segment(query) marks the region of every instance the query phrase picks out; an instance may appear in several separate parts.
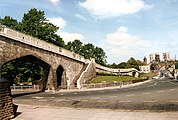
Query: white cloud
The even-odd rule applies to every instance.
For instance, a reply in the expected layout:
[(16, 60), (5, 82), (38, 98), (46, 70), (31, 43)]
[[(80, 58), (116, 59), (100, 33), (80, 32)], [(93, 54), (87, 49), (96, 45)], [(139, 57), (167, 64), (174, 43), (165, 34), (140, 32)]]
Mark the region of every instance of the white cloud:
[(105, 47), (106, 45), (107, 47), (107, 52), (109, 56), (111, 56), (110, 60), (114, 60), (119, 61), (117, 60), (124, 61), (125, 61), (131, 57), (139, 57), (139, 55), (144, 55), (151, 46), (151, 41), (141, 39), (137, 36), (129, 34), (128, 32), (128, 28), (124, 26), (120, 26), (117, 31), (106, 35)]
[(56, 5), (60, 3), (60, 0), (48, 0), (54, 5)]
[(57, 33), (59, 34), (61, 38), (64, 38), (62, 39), (66, 42), (73, 41), (76, 39), (80, 40), (82, 43), (85, 38), (82, 34), (76, 33), (60, 32)]
[(106, 37), (106, 41), (110, 44), (117, 46), (121, 46), (124, 47), (122, 46), (127, 47), (125, 46), (129, 47), (138, 46), (146, 47), (150, 46), (150, 43), (148, 41), (140, 39), (139, 37), (132, 35), (131, 36), (128, 32), (128, 28), (124, 26), (120, 26), (122, 27), (119, 27), (117, 31), (113, 33), (107, 34)]
[(75, 14), (75, 16), (85, 21), (87, 21), (87, 19), (83, 16), (79, 14)]
[(138, 12), (143, 9), (148, 9), (152, 7), (151, 5), (145, 4), (143, 0), (87, 0), (84, 2), (79, 2), (79, 6), (80, 6), (88, 10), (91, 14), (100, 18), (103, 18), (115, 16), (119, 16), (127, 14), (133, 14)]
[(62, 18), (60, 17), (55, 17), (51, 18), (47, 18), (49, 21), (50, 22), (52, 23), (61, 29), (65, 27), (67, 22)]

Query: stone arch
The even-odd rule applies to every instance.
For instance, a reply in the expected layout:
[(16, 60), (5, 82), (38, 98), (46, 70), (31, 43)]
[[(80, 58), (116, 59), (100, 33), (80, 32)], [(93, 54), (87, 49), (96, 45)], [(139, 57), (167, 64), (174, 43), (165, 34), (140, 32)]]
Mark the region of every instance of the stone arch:
[(61, 89), (60, 88), (62, 87), (62, 83), (64, 79), (63, 72), (64, 74), (64, 68), (60, 65), (59, 65), (56, 71), (57, 81), (56, 80), (57, 84), (57, 88)]
[[(38, 84), (40, 89), (40, 91), (45, 91), (45, 90), (47, 86), (47, 82), (50, 68), (50, 65), (44, 61), (37, 57), (33, 55), (26, 55), (21, 57), (13, 59), (12, 59), (8, 61), (5, 62), (2, 66), (2, 67), (6, 64), (12, 61), (17, 59), (21, 59), (21, 58), (25, 60), (26, 61), (37, 64), (41, 66), (43, 68), (44, 72), (43, 78), (42, 78), (38, 80), (32, 81), (35, 83), (33, 84)], [(12, 85), (12, 80), (11, 83)]]

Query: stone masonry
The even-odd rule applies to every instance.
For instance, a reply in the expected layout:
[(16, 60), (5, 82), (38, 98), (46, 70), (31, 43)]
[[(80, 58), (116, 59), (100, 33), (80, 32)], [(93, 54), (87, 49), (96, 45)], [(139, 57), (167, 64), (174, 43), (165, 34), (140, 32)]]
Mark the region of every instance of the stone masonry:
[(8, 120), (12, 119), (13, 115), (14, 117), (13, 104), (11, 94), (9, 82), (4, 80), (1, 80), (0, 83), (0, 120)]
[[(31, 61), (39, 64), (43, 67), (45, 71), (45, 75), (43, 79), (43, 85), (42, 89), (55, 90), (59, 88), (69, 88), (72, 86), (76, 85), (76, 83), (79, 77), (84, 70), (85, 66), (91, 61), (86, 59), (85, 59), (81, 56), (64, 49), (48, 43), (44, 41), (38, 39), (25, 34), (20, 33), (16, 31), (1, 26), (0, 37), (0, 68), (5, 64), (12, 60), (24, 57)], [(62, 76), (59, 78), (57, 78), (57, 71), (59, 67), (62, 69)], [(92, 74), (96, 74), (96, 73), (95, 69), (91, 68), (90, 72), (92, 72)], [(59, 80), (60, 82), (62, 84), (59, 84)]]

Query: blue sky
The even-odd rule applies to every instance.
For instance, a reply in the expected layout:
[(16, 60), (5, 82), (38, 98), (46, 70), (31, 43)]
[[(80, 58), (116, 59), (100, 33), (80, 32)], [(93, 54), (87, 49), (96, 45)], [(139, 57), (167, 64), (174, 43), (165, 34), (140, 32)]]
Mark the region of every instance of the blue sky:
[(160, 53), (161, 57), (163, 52), (170, 52), (171, 58), (174, 58), (175, 55), (178, 56), (178, 7), (178, 0), (0, 0), (0, 17), (2, 18), (5, 16), (10, 16), (20, 21), (23, 16), (23, 14), (28, 12), (32, 8), (36, 8), (45, 12), (46, 18), (51, 22), (56, 25), (60, 27), (60, 29), (57, 33), (63, 38), (65, 42), (72, 41), (75, 39), (79, 39), (84, 43), (91, 43), (95, 45), (103, 48), (106, 53), (108, 63), (119, 63), (123, 61), (127, 61), (130, 57), (134, 57), (136, 59), (143, 60), (143, 56), (149, 57), (149, 54), (154, 53)]

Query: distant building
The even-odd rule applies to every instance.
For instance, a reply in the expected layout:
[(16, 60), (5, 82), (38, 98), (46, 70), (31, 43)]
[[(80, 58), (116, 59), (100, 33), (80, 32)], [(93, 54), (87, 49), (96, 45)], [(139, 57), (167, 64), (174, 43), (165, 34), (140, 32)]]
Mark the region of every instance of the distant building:
[(147, 58), (145, 56), (143, 60), (144, 64), (147, 64)]
[(143, 73), (149, 73), (150, 71), (150, 65), (146, 65), (144, 66), (139, 66), (140, 72)]
[(150, 63), (156, 62), (160, 62), (160, 55), (157, 53), (153, 54), (150, 54)]
[(160, 56), (157, 52), (155, 55), (155, 62), (160, 62)]
[(170, 53), (168, 52), (164, 53), (163, 54), (163, 60), (166, 61), (170, 61)]
[(150, 59), (150, 63), (155, 61), (155, 54), (151, 54), (149, 55)]

